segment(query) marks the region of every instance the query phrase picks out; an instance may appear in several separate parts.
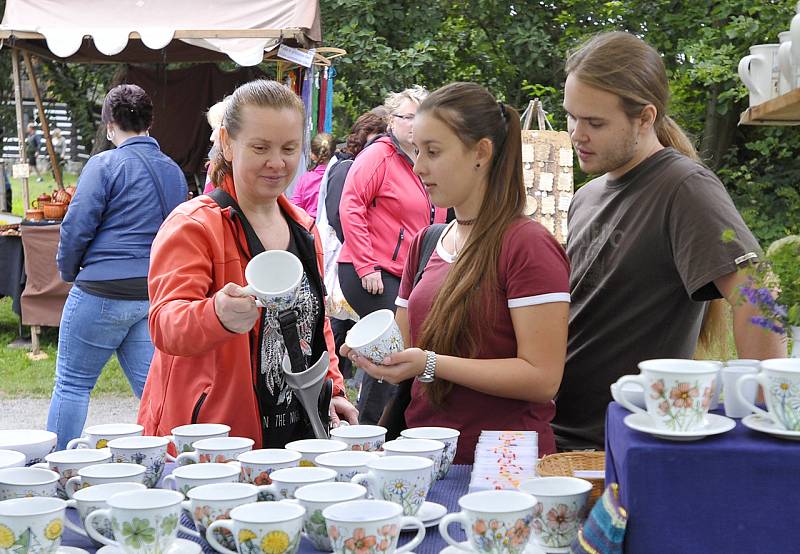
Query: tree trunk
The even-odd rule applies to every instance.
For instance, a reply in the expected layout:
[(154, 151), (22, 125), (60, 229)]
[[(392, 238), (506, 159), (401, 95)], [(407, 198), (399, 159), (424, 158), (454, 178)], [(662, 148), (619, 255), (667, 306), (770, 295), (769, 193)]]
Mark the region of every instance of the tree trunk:
[(701, 158), (712, 170), (716, 170), (721, 166), (723, 157), (732, 145), (738, 119), (735, 107), (731, 106), (724, 115), (720, 115), (717, 110), (718, 106), (718, 95), (720, 91), (720, 85), (714, 85), (709, 92), (709, 96), (706, 106), (704, 128), (700, 151)]

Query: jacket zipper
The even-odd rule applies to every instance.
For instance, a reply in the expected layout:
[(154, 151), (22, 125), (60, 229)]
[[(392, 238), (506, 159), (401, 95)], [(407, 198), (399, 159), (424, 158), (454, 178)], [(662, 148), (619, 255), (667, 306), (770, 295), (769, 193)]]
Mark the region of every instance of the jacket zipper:
[(208, 394), (207, 392), (203, 392), (198, 399), (193, 409), (191, 419), (191, 423), (196, 424), (199, 416), (199, 412), (202, 406), (205, 401)]
[(399, 252), (402, 242), (404, 238), (404, 228), (401, 228), (399, 234), (398, 240), (392, 257), (392, 261), (396, 261), (399, 254)]

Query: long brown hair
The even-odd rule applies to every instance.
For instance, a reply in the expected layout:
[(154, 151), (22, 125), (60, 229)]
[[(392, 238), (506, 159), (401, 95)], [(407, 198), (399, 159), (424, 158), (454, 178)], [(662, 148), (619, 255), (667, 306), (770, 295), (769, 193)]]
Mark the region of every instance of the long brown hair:
[[(277, 109), (287, 109), (296, 110), (304, 121), (305, 113), (302, 101), (294, 92), (284, 85), (276, 81), (259, 79), (241, 85), (226, 99), (226, 103), (222, 126), (233, 139), (237, 136), (242, 126), (243, 108), (248, 105)], [(220, 147), (211, 163), (212, 172), (211, 179), (215, 186), (219, 186), (226, 175), (232, 175), (232, 167), (230, 162), (225, 159), (222, 148)]]
[[(488, 90), (475, 83), (456, 82), (445, 86), (430, 94), (418, 109), (417, 114), (430, 114), (449, 127), (466, 147), (473, 147), (480, 139), (488, 138), (493, 143), (493, 154), (486, 191), (472, 231), (467, 241), (440, 288), (420, 332), (418, 346), (444, 354), (468, 357), (476, 354), (479, 329), (464, 323), (469, 321), (482, 300), (491, 298), (497, 283), (497, 266), (504, 232), (511, 222), (522, 215), (525, 203), (525, 192), (522, 173), (521, 138), (519, 115), (514, 108), (498, 103)], [(442, 406), (453, 383), (438, 379), (425, 387), (425, 391), (433, 405)]]
[[(667, 114), (670, 96), (667, 74), (662, 58), (654, 48), (636, 36), (625, 32), (607, 32), (593, 36), (568, 57), (565, 68), (567, 75), (572, 75), (587, 85), (610, 93), (619, 97), (626, 115), (631, 118), (639, 117), (643, 108), (651, 103), (657, 111), (654, 129), (660, 144), (674, 149), (697, 162), (702, 163), (692, 140), (682, 128)], [(718, 300), (710, 303), (705, 313), (699, 339), (699, 346), (706, 352), (716, 348), (727, 354), (727, 326), (724, 302)]]
[(386, 119), (372, 112), (367, 112), (358, 117), (351, 130), (351, 132), (346, 141), (346, 150), (354, 157), (358, 155), (365, 146), (370, 135), (382, 134), (386, 132), (387, 124)]

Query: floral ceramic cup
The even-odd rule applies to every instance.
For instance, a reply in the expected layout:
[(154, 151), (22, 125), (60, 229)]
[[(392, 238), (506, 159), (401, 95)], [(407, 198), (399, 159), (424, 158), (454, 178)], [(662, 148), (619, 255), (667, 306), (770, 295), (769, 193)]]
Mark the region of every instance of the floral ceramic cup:
[(394, 456), (416, 456), (428, 458), (434, 463), (432, 470), (432, 479), (437, 480), (442, 465), (445, 448), (445, 443), (439, 440), (425, 439), (408, 439), (402, 438), (384, 443), (383, 450), (387, 457)]
[(25, 554), (41, 554), (59, 552), (65, 517), (66, 502), (60, 499), (36, 497), (12, 499), (0, 502), (0, 548), (3, 552)]
[[(254, 503), (245, 504), (231, 510), (229, 519), (222, 519), (211, 523), (206, 532), (209, 544), (220, 553), (230, 554), (245, 553), (294, 554), (299, 548), (305, 508), (297, 504), (281, 501), (282, 502)], [(216, 540), (217, 532), (223, 529), (232, 534), (236, 544), (236, 550), (228, 548)]]
[(194, 452), (193, 443), (197, 441), (209, 438), (223, 437), (227, 437), (230, 431), (229, 425), (210, 423), (202, 423), (200, 424), (189, 424), (176, 427), (171, 430), (172, 434), (166, 436), (175, 446), (178, 453), (189, 452)]
[(176, 459), (178, 465), (183, 465), (193, 463), (224, 463), (236, 460), (237, 456), (245, 452), (252, 450), (254, 443), (253, 439), (242, 437), (227, 437), (222, 437), (210, 438), (198, 440), (193, 443), (194, 451), (179, 454)]
[(362, 474), (358, 474), (352, 478), (352, 483), (366, 485), (372, 497), (381, 500), (390, 501), (401, 506), (403, 514), (409, 516), (416, 515), (426, 498), (432, 483), (432, 474), (433, 463), (430, 459), (416, 456), (387, 456), (367, 463), (368, 471)]
[(108, 449), (74, 449), (54, 452), (45, 457), (46, 462), (35, 464), (35, 467), (42, 467), (52, 470), (60, 475), (57, 488), (57, 494), (59, 498), (66, 499), (68, 498), (65, 487), (69, 479), (77, 475), (80, 469), (92, 465), (110, 462), (111, 454)]
[[(63, 524), (80, 535), (88, 537), (88, 533), (84, 529), (86, 517), (95, 510), (108, 508), (107, 500), (115, 494), (135, 490), (147, 490), (142, 483), (108, 483), (77, 491), (71, 499), (67, 500), (67, 506), (76, 509), (80, 518), (81, 526), (74, 524), (67, 518)], [(96, 529), (108, 539), (113, 539), (113, 532), (111, 528), (110, 521), (106, 520), (108, 527)], [(89, 537), (96, 547), (101, 548), (103, 544)]]
[[(241, 505), (256, 502), (259, 490), (255, 485), (244, 483), (227, 484), (223, 483), (197, 486), (187, 493), (188, 499), (182, 503), (183, 509), (189, 513), (194, 522), (197, 533), (193, 534), (207, 540), (207, 530), (213, 522), (223, 519), (229, 519), (231, 510)], [(225, 547), (231, 550), (236, 550), (236, 544), (232, 534), (227, 528), (219, 528), (214, 531), (215, 539)]]
[(0, 470), (0, 500), (28, 497), (56, 497), (59, 474), (48, 469), (29, 467), (15, 467)]
[(399, 328), (394, 319), (394, 313), (386, 308), (371, 313), (358, 321), (347, 334), (345, 341), (348, 347), (377, 364), (382, 364), (385, 357), (393, 353), (404, 350), (404, 343)]
[(368, 462), (379, 459), (379, 455), (373, 452), (356, 451), (349, 450), (345, 451), (328, 453), (317, 456), (316, 461), (317, 466), (335, 470), (337, 473), (336, 481), (349, 483), (354, 476), (359, 473), (365, 473), (368, 471), (367, 464)]
[(409, 439), (427, 439), (439, 441), (444, 444), (444, 449), (442, 454), (441, 461), (437, 475), (437, 479), (441, 479), (445, 477), (455, 457), (457, 449), (458, 439), (460, 435), (460, 431), (451, 428), (443, 427), (418, 427), (406, 429), (401, 432), (401, 437)]
[(332, 483), (321, 483), (309, 485), (298, 488), (295, 492), (295, 501), (305, 508), (306, 512), (304, 520), (303, 534), (314, 546), (317, 550), (331, 552), (333, 548), (327, 531), (325, 518), (322, 514), (323, 510), (329, 506), (344, 502), (364, 499), (367, 492), (363, 486), (351, 483), (336, 482)]
[(318, 483), (335, 482), (336, 475), (336, 471), (330, 469), (319, 467), (298, 467), (278, 470), (271, 474), (272, 484), (260, 487), (262, 491), (260, 498), (269, 498), (270, 496), (278, 500), (294, 498), (294, 492), (299, 488), (303, 486)]
[(83, 432), (83, 437), (74, 439), (68, 442), (66, 449), (83, 448), (105, 448), (111, 440), (124, 437), (141, 436), (144, 430), (143, 426), (136, 424), (102, 424), (85, 428)]
[(167, 449), (169, 442), (168, 438), (153, 436), (131, 436), (111, 440), (108, 444), (112, 454), (112, 461), (118, 463), (133, 463), (145, 466), (144, 484), (149, 488), (155, 487), (162, 475), (166, 460), (174, 462), (175, 458), (167, 453)]
[(384, 443), (387, 430), (385, 427), (374, 425), (342, 425), (330, 431), (331, 437), (335, 440), (343, 442), (347, 444), (349, 450), (358, 451), (372, 452), (381, 450)]
[(297, 300), (300, 285), (304, 272), (301, 261), (292, 253), (282, 250), (268, 250), (257, 255), (250, 260), (245, 269), (245, 278), (248, 284), (244, 289), (245, 293), (255, 297), (257, 305), (265, 308), (276, 313), (293, 307)]
[(342, 451), (347, 449), (347, 444), (338, 440), (324, 439), (303, 439), (290, 442), (285, 445), (285, 449), (295, 451), (301, 453), (301, 458), (299, 462), (299, 467), (316, 467), (316, 457), (325, 453)]
[[(110, 496), (107, 500), (108, 508), (95, 510), (86, 517), (85, 524), (86, 531), (93, 540), (114, 547), (120, 552), (126, 554), (151, 554), (155, 552), (167, 552), (176, 539), (178, 529), (191, 535), (192, 531), (179, 524), (183, 495), (174, 491), (150, 489), (121, 492)], [(101, 533), (99, 529), (108, 529), (109, 521), (115, 540), (111, 540)]]
[(525, 481), (520, 486), (520, 490), (534, 496), (536, 500), (533, 516), (533, 524), (534, 540), (545, 550), (549, 548), (561, 548), (570, 546), (577, 536), (579, 529), (587, 514), (587, 504), (592, 487), (589, 481), (572, 477), (544, 477)]
[[(790, 431), (800, 431), (800, 359), (795, 358), (765, 360), (761, 362), (761, 373), (754, 375), (743, 375), (736, 381), (736, 392), (741, 403), (750, 409), (754, 413), (762, 415), (772, 421), (780, 428)], [(767, 410), (761, 409), (746, 397), (746, 387), (749, 382), (759, 383), (763, 389)]]
[[(516, 491), (500, 490), (493, 490), (467, 494), (459, 499), (460, 512), (445, 515), (439, 523), (439, 532), (446, 542), (457, 549), (463, 551), (490, 554), (522, 554), (529, 542), (536, 499), (529, 494)], [(451, 523), (459, 523), (466, 533), (469, 545), (460, 543), (449, 534), (448, 527)]]
[(710, 407), (716, 386), (719, 369), (715, 363), (681, 359), (655, 359), (638, 363), (641, 375), (625, 375), (617, 381), (621, 389), (627, 383), (636, 383), (645, 390), (646, 411), (633, 404), (624, 394), (617, 398), (624, 407), (635, 413), (648, 414), (656, 427), (673, 431), (696, 431), (705, 424), (705, 417)]
[(175, 490), (186, 496), (194, 488), (199, 486), (217, 483), (239, 483), (239, 468), (232, 464), (210, 463), (204, 464), (194, 464), (186, 466), (176, 467), (170, 475), (165, 476), (162, 481), (161, 488)]
[(298, 467), (302, 457), (301, 453), (290, 450), (274, 448), (270, 449), (260, 449), (244, 452), (236, 457), (241, 467), (239, 480), (244, 483), (248, 483), (256, 485), (268, 485), (272, 483), (270, 476), (274, 471), (287, 468)]
[(73, 498), (77, 491), (93, 486), (111, 483), (144, 483), (145, 474), (148, 468), (140, 464), (126, 463), (106, 463), (87, 466), (78, 470), (78, 475), (70, 478), (65, 485), (65, 490), (68, 498)]
[[(417, 517), (404, 516), (401, 507), (394, 503), (380, 500), (357, 500), (335, 504), (324, 509), (322, 514), (325, 519), (329, 537), (335, 554), (389, 554), (409, 552), (423, 541), (425, 534), (425, 526)], [(397, 549), (397, 541), (401, 528), (415, 527), (417, 532), (414, 539)]]

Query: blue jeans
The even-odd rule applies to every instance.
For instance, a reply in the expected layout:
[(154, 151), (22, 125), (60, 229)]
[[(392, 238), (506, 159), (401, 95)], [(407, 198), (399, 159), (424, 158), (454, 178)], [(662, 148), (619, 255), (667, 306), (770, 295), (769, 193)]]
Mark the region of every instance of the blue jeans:
[(148, 328), (149, 301), (120, 300), (104, 298), (87, 293), (74, 285), (69, 294), (62, 313), (59, 335), (55, 383), (48, 416), (47, 429), (58, 434), (57, 450), (63, 450), (69, 440), (81, 436), (87, 413), (90, 395), (104, 366), (115, 352), (135, 395), (141, 397), (154, 351)]

